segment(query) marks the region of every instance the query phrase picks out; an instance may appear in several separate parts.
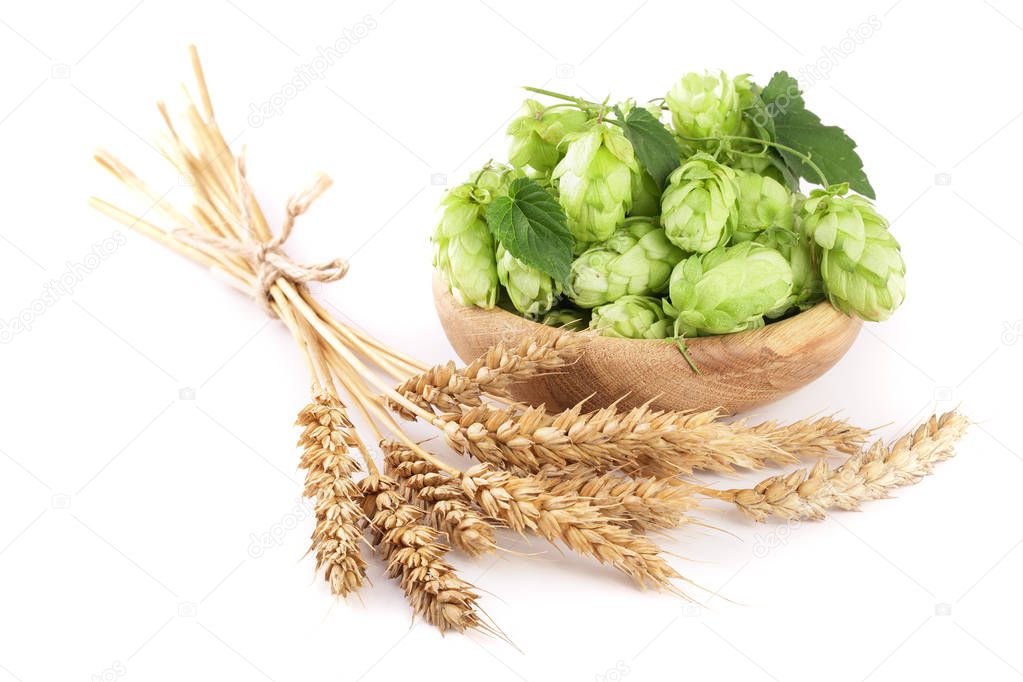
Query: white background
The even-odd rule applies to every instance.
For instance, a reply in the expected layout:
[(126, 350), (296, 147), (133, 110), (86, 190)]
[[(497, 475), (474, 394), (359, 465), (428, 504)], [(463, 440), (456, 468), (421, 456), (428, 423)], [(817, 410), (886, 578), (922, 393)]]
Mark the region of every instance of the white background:
[[(27, 315), (32, 326), (0, 347), (0, 680), (218, 680), (552, 679), (642, 680), (715, 677), (790, 680), (1013, 679), (1023, 674), (1020, 622), (1023, 523), (1017, 502), (1023, 474), (1018, 385), (1023, 367), (1020, 190), (1023, 92), (1016, 83), (1023, 50), (1023, 9), (1011, 2), (724, 2), (516, 3), (317, 2), (127, 0), (101, 3), (6, 3), (0, 13), (0, 188), (0, 320)], [(304, 370), (284, 329), (205, 272), (86, 208), (90, 193), (144, 211), (91, 161), (92, 149), (106, 146), (175, 200), (189, 193), (149, 144), (160, 124), (153, 102), (164, 97), (179, 111), (179, 82), (191, 79), (185, 46), (199, 44), (224, 134), (249, 148), (250, 173), (260, 200), (276, 220), (288, 195), (322, 168), (337, 184), (300, 223), (289, 249), (300, 258), (351, 257), (352, 274), (322, 293), (347, 319), (431, 362), (453, 357), (432, 309), (428, 238), (443, 189), (506, 148), (501, 133), (528, 83), (599, 98), (661, 96), (684, 71), (718, 67), (765, 82), (776, 68), (802, 75), (811, 109), (851, 132), (909, 265), (909, 299), (891, 321), (866, 327), (848, 356), (817, 383), (755, 416), (789, 418), (837, 411), (890, 437), (933, 410), (959, 405), (976, 421), (954, 460), (896, 498), (816, 524), (754, 526), (727, 509), (709, 508), (701, 515), (720, 529), (687, 530), (666, 541), (680, 571), (718, 594), (696, 609), (671, 596), (639, 592), (612, 571), (505, 537), (506, 546), (540, 554), (455, 561), (465, 576), (486, 591), (485, 608), (521, 649), (477, 635), (445, 637), (411, 618), (399, 589), (372, 566), (373, 587), (336, 604), (304, 555), (312, 522), (300, 503), (293, 416), (307, 398)], [(315, 83), (255, 127), (249, 115), (346, 30), (370, 19), (375, 26)], [(45, 289), (119, 229), (125, 242), (52, 303), (27, 314)], [(849, 49), (848, 32), (874, 21), (870, 37)], [(276, 540), (258, 552), (251, 543), (266, 533)]]

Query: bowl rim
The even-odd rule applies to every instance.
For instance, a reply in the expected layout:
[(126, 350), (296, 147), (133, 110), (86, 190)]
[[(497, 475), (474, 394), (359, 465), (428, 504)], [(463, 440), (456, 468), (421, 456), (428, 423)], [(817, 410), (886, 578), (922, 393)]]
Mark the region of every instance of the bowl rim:
[[(824, 300), (806, 310), (781, 320), (769, 323), (759, 328), (726, 334), (697, 337), (685, 337), (686, 349), (706, 349), (723, 344), (740, 343), (747, 346), (753, 346), (775, 337), (781, 333), (793, 337), (801, 336), (801, 330), (828, 328), (852, 324), (859, 326), (863, 322), (854, 316), (849, 316), (834, 307), (828, 300)], [(488, 309), (463, 304), (455, 298), (441, 274), (435, 270), (433, 274), (435, 297), (444, 296), (454, 309), (462, 308), (473, 311), (476, 315), (487, 314), (497, 320), (535, 330), (556, 328), (524, 317), (497, 306)], [(608, 344), (634, 348), (641, 344), (651, 345), (669, 343), (671, 339), (632, 339), (599, 335), (593, 340)]]

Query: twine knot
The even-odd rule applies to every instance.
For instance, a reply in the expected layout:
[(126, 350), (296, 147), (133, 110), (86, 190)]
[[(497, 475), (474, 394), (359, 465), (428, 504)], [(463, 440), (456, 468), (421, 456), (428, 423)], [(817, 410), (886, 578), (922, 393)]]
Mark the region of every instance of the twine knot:
[(237, 197), (241, 226), (236, 240), (180, 228), (173, 232), (191, 242), (214, 248), (224, 253), (242, 258), (250, 265), (254, 273), (252, 294), (264, 307), (271, 316), (276, 316), (271, 305), (271, 288), (281, 278), (298, 285), (314, 282), (331, 282), (342, 278), (348, 273), (349, 265), (342, 257), (316, 264), (298, 263), (281, 248), (290, 236), (297, 217), (305, 213), (311, 204), (333, 183), (327, 175), (318, 172), (311, 184), (288, 199), (286, 216), (280, 232), (268, 240), (261, 239), (259, 229), (254, 223), (250, 206), (253, 201), (250, 187), (246, 179), (244, 157), (239, 157), (237, 165)]

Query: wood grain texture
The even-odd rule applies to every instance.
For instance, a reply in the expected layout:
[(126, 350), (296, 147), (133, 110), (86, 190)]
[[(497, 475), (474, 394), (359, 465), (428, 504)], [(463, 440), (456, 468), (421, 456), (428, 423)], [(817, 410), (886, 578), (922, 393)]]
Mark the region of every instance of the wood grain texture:
[[(589, 344), (582, 358), (566, 372), (538, 377), (513, 387), (516, 399), (533, 404), (545, 403), (550, 407), (563, 410), (592, 395), (588, 406), (603, 407), (625, 396), (620, 404), (629, 408), (651, 400), (656, 408), (681, 410), (720, 408), (732, 414), (777, 400), (820, 377), (846, 353), (859, 333), (861, 321), (845, 315), (824, 301), (801, 314), (756, 330), (727, 335), (688, 340), (689, 354), (703, 373), (695, 375), (672, 344), (657, 340), (634, 340), (599, 337)], [(449, 292), (441, 277), (434, 275), (433, 289), (436, 309), (448, 339), (462, 360), (469, 362), (500, 341), (512, 341), (536, 330), (540, 325), (497, 308), (491, 310), (462, 306)]]

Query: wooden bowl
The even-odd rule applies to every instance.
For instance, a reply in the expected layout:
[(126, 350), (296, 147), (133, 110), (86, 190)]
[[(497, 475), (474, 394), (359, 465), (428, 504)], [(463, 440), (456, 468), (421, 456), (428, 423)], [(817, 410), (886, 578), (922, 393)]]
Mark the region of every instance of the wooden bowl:
[[(650, 401), (656, 408), (680, 410), (720, 408), (732, 414), (779, 399), (810, 383), (830, 368), (847, 352), (860, 330), (861, 321), (843, 314), (825, 301), (800, 314), (762, 328), (739, 333), (687, 340), (687, 347), (701, 374), (694, 374), (673, 344), (658, 340), (638, 340), (597, 337), (588, 346), (581, 359), (565, 372), (538, 377), (514, 386), (514, 398), (532, 404), (546, 403), (552, 409), (563, 410), (592, 395), (587, 406), (604, 407), (625, 396), (620, 405), (631, 407)], [(433, 287), (436, 309), (448, 339), (461, 359), (469, 362), (500, 341), (512, 341), (543, 326), (498, 308), (487, 310), (461, 305), (449, 292), (443, 280), (435, 274)]]

